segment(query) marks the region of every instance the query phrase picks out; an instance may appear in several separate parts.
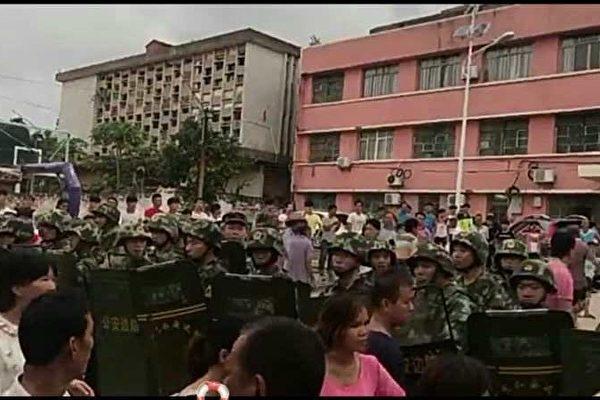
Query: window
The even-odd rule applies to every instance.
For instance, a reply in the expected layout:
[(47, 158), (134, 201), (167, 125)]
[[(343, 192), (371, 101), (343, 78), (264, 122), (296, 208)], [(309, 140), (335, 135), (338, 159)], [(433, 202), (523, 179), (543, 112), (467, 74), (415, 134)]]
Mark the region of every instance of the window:
[(312, 200), (314, 207), (314, 209), (319, 210), (327, 210), (329, 206), (336, 203), (336, 193), (310, 193), (306, 195), (306, 200)]
[(556, 130), (557, 152), (560, 153), (600, 151), (600, 114), (596, 113), (594, 114), (576, 114), (557, 116), (556, 121)]
[(353, 196), (353, 202), (359, 200), (363, 202), (363, 209), (365, 213), (371, 216), (375, 215), (379, 207), (384, 205), (384, 193), (358, 193)]
[(454, 153), (454, 129), (453, 125), (441, 124), (417, 128), (414, 138), (414, 158), (431, 158), (452, 157)]
[(448, 56), (446, 57), (442, 57), (423, 60), (420, 63), (420, 90), (427, 90), (445, 87), (459, 86), (460, 82), (461, 60), (460, 56)]
[(342, 99), (344, 80), (344, 73), (317, 77), (313, 77), (313, 103), (320, 103), (338, 101)]
[(429, 203), (433, 204), (434, 208), (434, 210), (438, 210), (440, 207), (440, 198), (441, 198), (440, 194), (420, 194), (418, 197), (418, 207), (419, 211), (424, 211), (424, 209), (425, 205)]
[(386, 66), (384, 67), (380, 67), (368, 69), (364, 71), (363, 96), (366, 97), (370, 97), (394, 93), (396, 86), (396, 76), (398, 71), (397, 66)]
[(359, 151), (359, 159), (364, 160), (376, 160), (389, 159), (391, 158), (391, 154), (393, 138), (393, 131), (376, 130), (378, 131), (370, 131), (362, 132), (360, 136)]
[(494, 81), (515, 79), (529, 76), (530, 72), (531, 57), (532, 51), (531, 46), (520, 46), (518, 47), (511, 47), (493, 50), (486, 52), (486, 73), (488, 81)]
[(494, 213), (495, 219), (496, 222), (500, 222), (503, 218), (508, 218), (508, 209), (510, 202), (507, 196), (503, 194), (490, 194), (487, 199), (489, 206), (489, 211)]
[(568, 72), (593, 69), (600, 68), (600, 35), (587, 35), (589, 36), (576, 37), (563, 40), (562, 46), (563, 56), (563, 71)]
[(502, 155), (527, 154), (528, 136), (528, 120), (503, 120), (501, 121), (485, 121), (480, 124), (480, 155)]
[(339, 134), (314, 134), (310, 136), (310, 151), (309, 162), (323, 162), (336, 161), (339, 156)]

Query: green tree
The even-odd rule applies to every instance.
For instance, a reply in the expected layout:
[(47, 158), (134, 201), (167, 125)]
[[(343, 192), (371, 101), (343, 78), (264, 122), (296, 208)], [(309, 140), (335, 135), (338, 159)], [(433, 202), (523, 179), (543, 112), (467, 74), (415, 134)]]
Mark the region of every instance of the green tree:
[(69, 153), (69, 161), (74, 164), (84, 161), (87, 157), (87, 153), (88, 143), (82, 139), (74, 137), (67, 138), (66, 135), (62, 135), (51, 130), (43, 130), (35, 133), (33, 136), (35, 147), (42, 150), (42, 158), (43, 162), (65, 161), (65, 152), (67, 141), (68, 139)]
[[(197, 175), (202, 146), (202, 130), (206, 129), (204, 137), (205, 163), (205, 174), (203, 196), (205, 200), (214, 201), (218, 195), (223, 194), (230, 180), (249, 168), (252, 164), (251, 160), (241, 151), (237, 138), (223, 132), (211, 130), (208, 121), (208, 116), (203, 115), (198, 122), (191, 118), (184, 122), (181, 129), (163, 149), (160, 169), (162, 180), (170, 186), (183, 186), (185, 195), (193, 198), (196, 194)], [(245, 184), (244, 181), (237, 191)]]

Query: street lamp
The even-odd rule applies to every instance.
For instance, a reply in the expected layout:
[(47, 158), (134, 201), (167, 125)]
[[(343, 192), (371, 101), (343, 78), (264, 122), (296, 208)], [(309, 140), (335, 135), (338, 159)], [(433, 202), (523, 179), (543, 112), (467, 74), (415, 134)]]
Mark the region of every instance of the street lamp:
[(474, 5), (469, 7), (471, 14), (471, 18), (470, 25), (458, 28), (454, 33), (453, 37), (464, 38), (468, 38), (468, 51), (465, 68), (463, 68), (462, 72), (465, 82), (463, 101), (462, 118), (460, 141), (455, 192), (455, 204), (458, 208), (462, 205), (460, 199), (462, 190), (465, 146), (470, 88), (471, 72), (473, 56), (481, 53), (504, 40), (514, 36), (514, 32), (506, 32), (501, 35), (485, 46), (473, 52), (473, 39), (484, 35), (490, 27), (490, 23), (485, 23), (475, 24), (476, 16), (479, 9), (479, 5)]

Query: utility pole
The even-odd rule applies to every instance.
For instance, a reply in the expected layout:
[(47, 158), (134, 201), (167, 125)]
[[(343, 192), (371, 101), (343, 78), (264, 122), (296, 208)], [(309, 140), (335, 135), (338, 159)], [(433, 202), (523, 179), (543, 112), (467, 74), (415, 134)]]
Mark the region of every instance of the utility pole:
[(208, 120), (209, 114), (207, 109), (203, 109), (202, 122), (200, 145), (201, 145), (200, 152), (200, 158), (198, 164), (197, 189), (197, 197), (203, 200), (203, 194), (205, 175), (206, 162), (205, 155), (205, 133), (208, 127)]

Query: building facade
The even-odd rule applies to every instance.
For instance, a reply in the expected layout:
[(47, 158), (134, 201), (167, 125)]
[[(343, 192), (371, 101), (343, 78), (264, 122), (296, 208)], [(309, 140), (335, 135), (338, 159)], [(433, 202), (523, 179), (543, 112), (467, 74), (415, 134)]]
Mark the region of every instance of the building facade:
[[(362, 199), (368, 207), (383, 203), (397, 203), (400, 197), (417, 209), (429, 201), (442, 207), (454, 198), (464, 90), (461, 69), (467, 53), (467, 40), (452, 37), (456, 29), (470, 24), (464, 8), (458, 7), (431, 17), (373, 29), (368, 36), (310, 47), (302, 51), (300, 103), (292, 185), (297, 206), (310, 197), (320, 208), (334, 202), (342, 210), (351, 210), (354, 200)], [(473, 43), (475, 51), (508, 31), (516, 33), (512, 38), (492, 47), (474, 59), (467, 126), (463, 188), (472, 211), (504, 213), (515, 216), (541, 213), (556, 216), (577, 213), (600, 219), (600, 99), (600, 5), (532, 4), (528, 5), (484, 5), (477, 17), (477, 22), (490, 22), (490, 29)]]
[[(159, 147), (178, 131), (185, 120), (196, 115), (200, 110), (208, 108), (212, 111), (211, 129), (224, 131), (238, 138), (243, 150), (256, 160), (256, 168), (230, 184), (231, 191), (241, 182), (247, 183), (239, 194), (254, 198), (269, 197), (287, 197), (289, 190), (289, 166), (293, 146), (296, 108), (299, 47), (252, 29), (245, 29), (176, 46), (155, 40), (147, 44), (145, 53), (59, 73), (55, 77), (62, 85), (59, 127), (83, 139), (89, 139), (93, 127), (101, 123), (116, 121), (134, 123), (148, 133), (152, 145)], [(93, 149), (98, 155), (108, 149)]]

